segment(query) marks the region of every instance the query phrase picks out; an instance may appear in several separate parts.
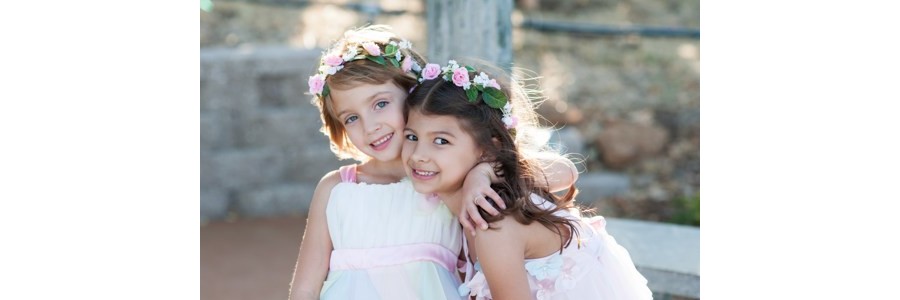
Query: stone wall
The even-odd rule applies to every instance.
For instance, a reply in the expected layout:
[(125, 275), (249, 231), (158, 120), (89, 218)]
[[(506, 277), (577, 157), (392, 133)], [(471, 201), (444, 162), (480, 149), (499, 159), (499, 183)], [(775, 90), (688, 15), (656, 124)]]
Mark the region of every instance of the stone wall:
[(200, 54), (201, 72), (200, 76), (201, 208), (201, 222), (224, 218), (230, 215), (251, 217), (305, 214), (316, 184), (321, 176), (346, 162), (339, 162), (329, 150), (327, 140), (319, 131), (320, 121), (317, 110), (308, 100), (306, 78), (313, 72), (320, 50), (300, 50), (284, 47), (235, 49), (202, 49)]

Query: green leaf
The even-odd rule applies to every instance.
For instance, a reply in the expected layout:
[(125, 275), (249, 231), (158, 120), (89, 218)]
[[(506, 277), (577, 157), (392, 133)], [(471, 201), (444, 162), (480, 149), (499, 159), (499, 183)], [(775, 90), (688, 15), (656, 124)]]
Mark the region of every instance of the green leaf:
[(385, 48), (384, 54), (382, 55), (387, 56), (394, 56), (399, 48), (397, 46), (390, 44), (388, 44)]
[(476, 72), (476, 71), (473, 67), (467, 66), (465, 66), (465, 67), (468, 72), (472, 72), (472, 73)]
[(490, 107), (500, 109), (504, 107), (507, 102), (507, 98), (505, 94), (501, 91), (495, 88), (491, 87), (484, 88), (483, 98), (486, 104), (488, 104)]
[(478, 92), (475, 88), (471, 88), (471, 86), (467, 91), (466, 89), (466, 94), (469, 101), (470, 102), (474, 103), (476, 101)]
[(479, 90), (477, 91), (484, 91), (484, 86), (480, 84), (473, 84), (471, 85)]
[(361, 59), (366, 58), (366, 55), (362, 54), (358, 54), (360, 55), (356, 55), (353, 59), (353, 60), (357, 60)]
[(381, 56), (372, 56), (368, 55), (370, 56), (366, 56), (366, 58), (379, 64), (384, 65), (386, 64), (385, 59)]
[(324, 85), (323, 88), (322, 94), (321, 94), (323, 98), (328, 96), (330, 93), (330, 87), (329, 89), (328, 85)]
[(391, 63), (393, 65), (398, 68), (400, 68), (400, 65), (398, 61), (393, 57), (392, 57), (388, 59)]

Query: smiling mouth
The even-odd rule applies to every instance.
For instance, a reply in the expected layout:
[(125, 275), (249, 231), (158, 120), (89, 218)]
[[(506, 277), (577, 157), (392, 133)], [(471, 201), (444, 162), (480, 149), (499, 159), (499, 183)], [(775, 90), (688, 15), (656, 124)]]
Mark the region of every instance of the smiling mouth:
[(413, 177), (426, 180), (434, 177), (435, 175), (439, 174), (439, 172), (433, 171), (426, 171), (413, 168), (412, 169)]
[(375, 150), (380, 150), (384, 148), (383, 145), (387, 145), (388, 143), (392, 138), (394, 134), (392, 133), (391, 133), (381, 138), (370, 144), (371, 147), (377, 149)]

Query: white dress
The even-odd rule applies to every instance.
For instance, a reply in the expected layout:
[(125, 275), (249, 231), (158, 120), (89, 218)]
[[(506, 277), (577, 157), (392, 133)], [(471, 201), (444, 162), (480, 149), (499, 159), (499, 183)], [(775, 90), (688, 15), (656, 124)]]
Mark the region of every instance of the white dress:
[[(587, 219), (581, 217), (577, 209), (559, 211), (554, 214), (576, 220), (580, 236), (578, 240), (573, 240), (568, 247), (564, 248), (561, 255), (558, 251), (546, 257), (525, 260), (525, 266), (532, 298), (541, 300), (556, 299), (652, 299), (652, 293), (647, 286), (647, 281), (636, 269), (626, 249), (621, 246), (605, 230), (605, 219), (599, 216)], [(473, 296), (477, 299), (492, 299), (490, 289), (479, 263), (473, 264), (467, 263), (467, 273), (475, 273), (466, 277), (466, 282), (460, 286), (460, 294)], [(552, 203), (532, 194), (531, 201), (549, 210), (556, 206)]]
[(408, 178), (393, 184), (378, 184), (356, 183), (355, 165), (341, 167), (342, 182), (333, 187), (326, 210), (327, 225), (334, 248), (331, 257), (329, 271), (320, 295), (322, 299), (462, 299), (457, 290), (460, 283), (457, 271), (459, 266), (458, 256), (462, 246), (462, 230), (456, 219), (443, 202), (415, 192)]

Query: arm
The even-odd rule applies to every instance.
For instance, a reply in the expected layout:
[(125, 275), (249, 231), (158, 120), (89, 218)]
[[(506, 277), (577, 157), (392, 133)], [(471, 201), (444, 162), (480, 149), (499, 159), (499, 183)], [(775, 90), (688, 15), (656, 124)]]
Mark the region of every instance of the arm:
[(531, 155), (536, 159), (544, 173), (544, 181), (539, 175), (535, 183), (539, 187), (547, 187), (550, 192), (556, 192), (564, 190), (575, 184), (578, 178), (578, 171), (574, 164), (569, 159), (554, 153), (540, 152)]
[(332, 188), (340, 181), (339, 173), (334, 171), (322, 178), (316, 188), (310, 206), (305, 233), (301, 242), (298, 258), (293, 275), (289, 293), (289, 300), (306, 299), (318, 299), (321, 288), (326, 278), (329, 266), (331, 252), (334, 248), (328, 231), (325, 212)]
[(459, 207), (453, 210), (458, 212), (457, 217), (464, 230), (474, 235), (476, 234), (475, 225), (485, 231), (488, 227), (487, 222), (482, 218), (478, 212), (479, 206), (491, 215), (496, 215), (500, 212), (492, 206), (486, 199), (491, 198), (501, 209), (505, 209), (506, 207), (500, 196), (490, 187), (491, 183), (497, 183), (502, 181), (497, 177), (490, 163), (482, 162), (475, 166), (466, 176), (463, 186), (463, 191), (461, 194), (461, 199), (457, 199)]
[(531, 299), (531, 294), (526, 271), (524, 267), (525, 251), (525, 239), (522, 235), (524, 227), (511, 218), (506, 218), (497, 222), (500, 226), (496, 229), (484, 232), (476, 238), (474, 242), (480, 264), (490, 287), (491, 294), (495, 300), (512, 299)]
[[(478, 212), (478, 206), (491, 215), (496, 215), (500, 212), (492, 206), (487, 199), (489, 198), (501, 209), (505, 209), (506, 207), (500, 196), (490, 187), (490, 183), (499, 183), (504, 179), (497, 177), (490, 163), (484, 162), (475, 166), (468, 174), (463, 185), (463, 192), (458, 200), (462, 207), (453, 210), (458, 212), (457, 217), (464, 230), (468, 231), (475, 235), (475, 225), (485, 231), (488, 227), (487, 223)], [(555, 192), (567, 189), (577, 181), (578, 172), (574, 164), (568, 159), (554, 153), (539, 152), (532, 155), (543, 170), (543, 177), (539, 176), (535, 183), (539, 187), (547, 187), (551, 192)]]

